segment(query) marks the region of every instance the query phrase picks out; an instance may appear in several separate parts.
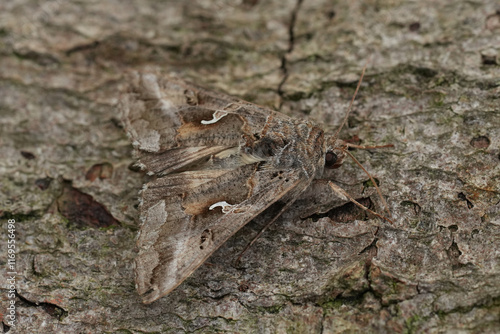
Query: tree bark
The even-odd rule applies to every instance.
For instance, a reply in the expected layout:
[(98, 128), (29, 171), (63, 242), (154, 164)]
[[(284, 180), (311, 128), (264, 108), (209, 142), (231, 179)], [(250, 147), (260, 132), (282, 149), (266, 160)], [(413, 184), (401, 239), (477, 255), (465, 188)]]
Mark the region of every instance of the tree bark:
[[(0, 211), (3, 235), (9, 235), (8, 221), (15, 221), (15, 299), (8, 297), (9, 288), (2, 288), (3, 331), (12, 333), (183, 332), (295, 333), (386, 332), (406, 333), (439, 332), (498, 333), (500, 316), (500, 133), (499, 82), (500, 8), (496, 1), (467, 2), (433, 1), (291, 1), (223, 0), (97, 2), (8, 0), (0, 3)], [(134, 288), (133, 263), (138, 222), (138, 192), (149, 177), (133, 170), (132, 146), (121, 127), (116, 105), (127, 86), (126, 73), (132, 70), (174, 74), (209, 89), (225, 92), (298, 118), (312, 120), (333, 132), (342, 121), (365, 63), (368, 70), (341, 138), (363, 145), (394, 144), (394, 148), (352, 151), (379, 183), (393, 216), (394, 226), (340, 201), (318, 184), (266, 231), (236, 267), (232, 262), (270, 217), (262, 216), (245, 226), (175, 291), (152, 304), (143, 306)], [(329, 173), (329, 178), (381, 214), (383, 209), (367, 177), (353, 162)], [(5, 282), (8, 277), (8, 236), (0, 239)], [(15, 300), (16, 320), (10, 327), (7, 306)]]

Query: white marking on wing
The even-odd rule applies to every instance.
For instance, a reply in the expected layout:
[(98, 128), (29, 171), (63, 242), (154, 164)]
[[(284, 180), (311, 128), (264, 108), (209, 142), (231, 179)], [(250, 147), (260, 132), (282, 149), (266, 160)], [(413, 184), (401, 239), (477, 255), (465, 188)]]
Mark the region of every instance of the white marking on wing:
[(205, 125), (212, 124), (216, 123), (218, 121), (227, 115), (228, 113), (222, 110), (216, 110), (213, 115), (213, 119), (208, 121), (204, 120), (201, 121), (201, 123)]
[(230, 212), (231, 212), (231, 207), (235, 206), (228, 203), (226, 201), (222, 201), (212, 204), (209, 208), (209, 210), (212, 210), (217, 207), (222, 207), (222, 212), (226, 214)]

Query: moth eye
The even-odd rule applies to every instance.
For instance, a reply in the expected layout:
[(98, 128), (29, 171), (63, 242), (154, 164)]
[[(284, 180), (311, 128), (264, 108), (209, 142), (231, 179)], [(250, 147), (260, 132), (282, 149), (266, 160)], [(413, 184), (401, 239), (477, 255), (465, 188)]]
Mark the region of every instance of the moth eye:
[(325, 158), (325, 167), (328, 168), (333, 168), (338, 160), (338, 155), (333, 152), (330, 151), (326, 153)]

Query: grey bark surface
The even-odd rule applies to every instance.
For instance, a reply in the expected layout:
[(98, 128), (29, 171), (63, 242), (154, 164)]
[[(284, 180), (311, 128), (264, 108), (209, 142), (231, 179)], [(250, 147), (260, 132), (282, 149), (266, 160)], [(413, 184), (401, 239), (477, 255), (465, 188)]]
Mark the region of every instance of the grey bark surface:
[[(7, 235), (7, 219), (16, 220), (16, 327), (6, 325), (7, 290), (2, 284), (1, 310), (4, 333), (183, 333), (187, 332), (290, 333), (394, 332), (399, 333), (499, 333), (500, 327), (500, 8), (497, 1), (287, 1), (230, 0), (208, 1), (7, 1), (0, 3), (0, 213), (3, 235)], [(208, 89), (225, 92), (302, 119), (311, 119), (333, 131), (342, 120), (362, 69), (368, 61), (367, 73), (342, 138), (368, 145), (394, 144), (395, 148), (352, 152), (378, 181), (392, 212), (393, 226), (342, 203), (319, 183), (269, 228), (236, 266), (233, 261), (270, 217), (260, 217), (243, 228), (176, 290), (151, 305), (143, 305), (134, 288), (133, 263), (138, 225), (138, 192), (148, 176), (131, 170), (132, 146), (121, 127), (116, 105), (127, 84), (125, 74), (133, 69), (180, 76)], [(362, 170), (350, 162), (329, 175), (338, 184), (382, 213), (382, 208)], [(5, 278), (7, 238), (2, 236), (0, 264)]]

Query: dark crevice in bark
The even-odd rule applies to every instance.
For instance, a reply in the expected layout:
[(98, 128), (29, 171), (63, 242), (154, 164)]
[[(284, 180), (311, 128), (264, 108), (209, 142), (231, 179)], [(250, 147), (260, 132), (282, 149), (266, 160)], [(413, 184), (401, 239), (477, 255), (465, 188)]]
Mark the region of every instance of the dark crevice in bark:
[[(340, 206), (335, 207), (323, 213), (316, 213), (306, 217), (301, 220), (311, 219), (314, 221), (327, 217), (333, 221), (339, 223), (347, 223), (357, 219), (362, 220), (367, 220), (366, 211), (361, 209), (351, 202), (348, 202)], [(357, 198), (356, 201), (361, 204), (370, 209), (373, 209), (373, 203), (369, 197), (362, 198)]]
[(68, 316), (68, 311), (65, 310), (59, 306), (51, 303), (45, 302), (33, 302), (22, 296), (17, 292), (16, 291), (16, 296), (24, 303), (29, 307), (40, 307), (47, 313), (51, 316), (56, 318), (60, 321), (61, 321), (66, 317)]
[(3, 333), (8, 333), (10, 330), (11, 326), (8, 325), (4, 322), (2, 322), (3, 328)]
[(303, 0), (297, 0), (296, 6), (294, 8), (292, 12), (289, 27), (289, 45), (287, 51), (282, 55), (281, 62), (281, 66), (280, 68), (283, 74), (283, 78), (278, 87), (278, 94), (280, 98), (280, 102), (279, 109), (281, 109), (283, 102), (283, 97), (284, 93), (282, 88), (287, 80), (289, 75), (288, 70), (288, 66), (287, 55), (291, 53), (294, 49), (295, 37), (294, 31), (298, 13), (302, 4)]
[(457, 196), (460, 200), (465, 201), (467, 204), (468, 209), (472, 209), (474, 206), (474, 204), (468, 199), (464, 193), (460, 192)]
[(101, 42), (97, 40), (87, 44), (78, 45), (69, 49), (65, 51), (66, 56), (70, 56), (75, 53), (91, 50), (97, 48), (101, 43)]
[[(376, 256), (378, 252), (378, 248), (376, 244), (379, 238), (375, 237), (370, 245), (369, 245), (359, 252), (358, 254), (361, 254), (366, 253), (372, 250), (374, 250), (374, 256), (372, 256), (372, 258)], [(377, 231), (378, 233), (378, 229), (377, 227)], [(367, 265), (369, 265), (368, 263)]]

